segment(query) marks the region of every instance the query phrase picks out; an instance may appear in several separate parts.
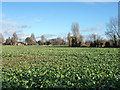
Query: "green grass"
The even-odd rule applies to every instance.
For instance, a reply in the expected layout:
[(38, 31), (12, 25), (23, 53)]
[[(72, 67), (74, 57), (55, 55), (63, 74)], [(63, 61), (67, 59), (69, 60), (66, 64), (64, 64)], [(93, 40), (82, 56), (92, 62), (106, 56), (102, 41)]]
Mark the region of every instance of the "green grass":
[(98, 87), (105, 88), (111, 88), (109, 87), (116, 88), (120, 88), (120, 61), (119, 59), (120, 57), (118, 53), (119, 48), (82, 48), (78, 47), (76, 48), (64, 46), (3, 46), (2, 59), (3, 57), (2, 64), (2, 70), (3, 82), (2, 84), (3, 88), (48, 88), (52, 87), (56, 88), (65, 87), (69, 88), (73, 87), (84, 88), (94, 88)]

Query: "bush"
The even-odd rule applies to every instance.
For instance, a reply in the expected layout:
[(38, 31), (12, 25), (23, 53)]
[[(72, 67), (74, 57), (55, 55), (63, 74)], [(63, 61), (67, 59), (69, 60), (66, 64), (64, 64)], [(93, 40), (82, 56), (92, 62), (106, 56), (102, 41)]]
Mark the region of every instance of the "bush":
[(106, 42), (105, 45), (105, 47), (110, 47), (110, 42)]

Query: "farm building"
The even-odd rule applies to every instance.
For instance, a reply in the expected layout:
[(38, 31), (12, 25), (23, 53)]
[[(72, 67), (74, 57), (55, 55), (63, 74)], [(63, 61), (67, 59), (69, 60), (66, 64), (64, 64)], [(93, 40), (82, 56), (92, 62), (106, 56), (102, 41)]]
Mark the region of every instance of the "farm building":
[(21, 42), (17, 42), (16, 46), (17, 45), (19, 46), (22, 45), (27, 45), (27, 43)]

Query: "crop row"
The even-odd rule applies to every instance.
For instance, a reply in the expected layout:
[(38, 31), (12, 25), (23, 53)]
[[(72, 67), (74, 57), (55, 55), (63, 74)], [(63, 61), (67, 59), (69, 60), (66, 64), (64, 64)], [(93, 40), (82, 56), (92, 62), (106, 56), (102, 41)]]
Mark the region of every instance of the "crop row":
[[(78, 48), (62, 47), (42, 46), (13, 46), (15, 47), (9, 46), (3, 46), (3, 54), (2, 56), (4, 61), (3, 62), (2, 74), (3, 76), (2, 80), (3, 84), (2, 83), (3, 88), (45, 88), (49, 87), (54, 88), (66, 87), (71, 88), (71, 87), (88, 88), (97, 88), (95, 87), (108, 88), (110, 87), (115, 88), (120, 88), (120, 63), (119, 59), (118, 48)], [(7, 61), (12, 61), (15, 60), (15, 62), (4, 62)]]

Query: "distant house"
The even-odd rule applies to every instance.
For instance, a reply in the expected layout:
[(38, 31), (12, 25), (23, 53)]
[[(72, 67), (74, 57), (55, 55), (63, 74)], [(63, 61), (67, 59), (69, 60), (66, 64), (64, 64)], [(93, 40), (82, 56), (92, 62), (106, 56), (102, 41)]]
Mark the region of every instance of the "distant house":
[(84, 44), (80, 47), (89, 47), (89, 45)]
[(24, 45), (24, 43), (22, 42), (17, 42), (16, 46), (17, 45)]
[(50, 41), (51, 45), (55, 45), (56, 43), (56, 39), (51, 39)]
[(27, 43), (21, 42), (17, 42), (16, 46), (17, 44), (19, 46), (23, 45), (27, 45)]
[(51, 39), (50, 41), (51, 45), (65, 45), (66, 43), (63, 39), (59, 38), (55, 38), (57, 39)]
[(28, 45), (28, 43), (24, 43), (24, 45)]

